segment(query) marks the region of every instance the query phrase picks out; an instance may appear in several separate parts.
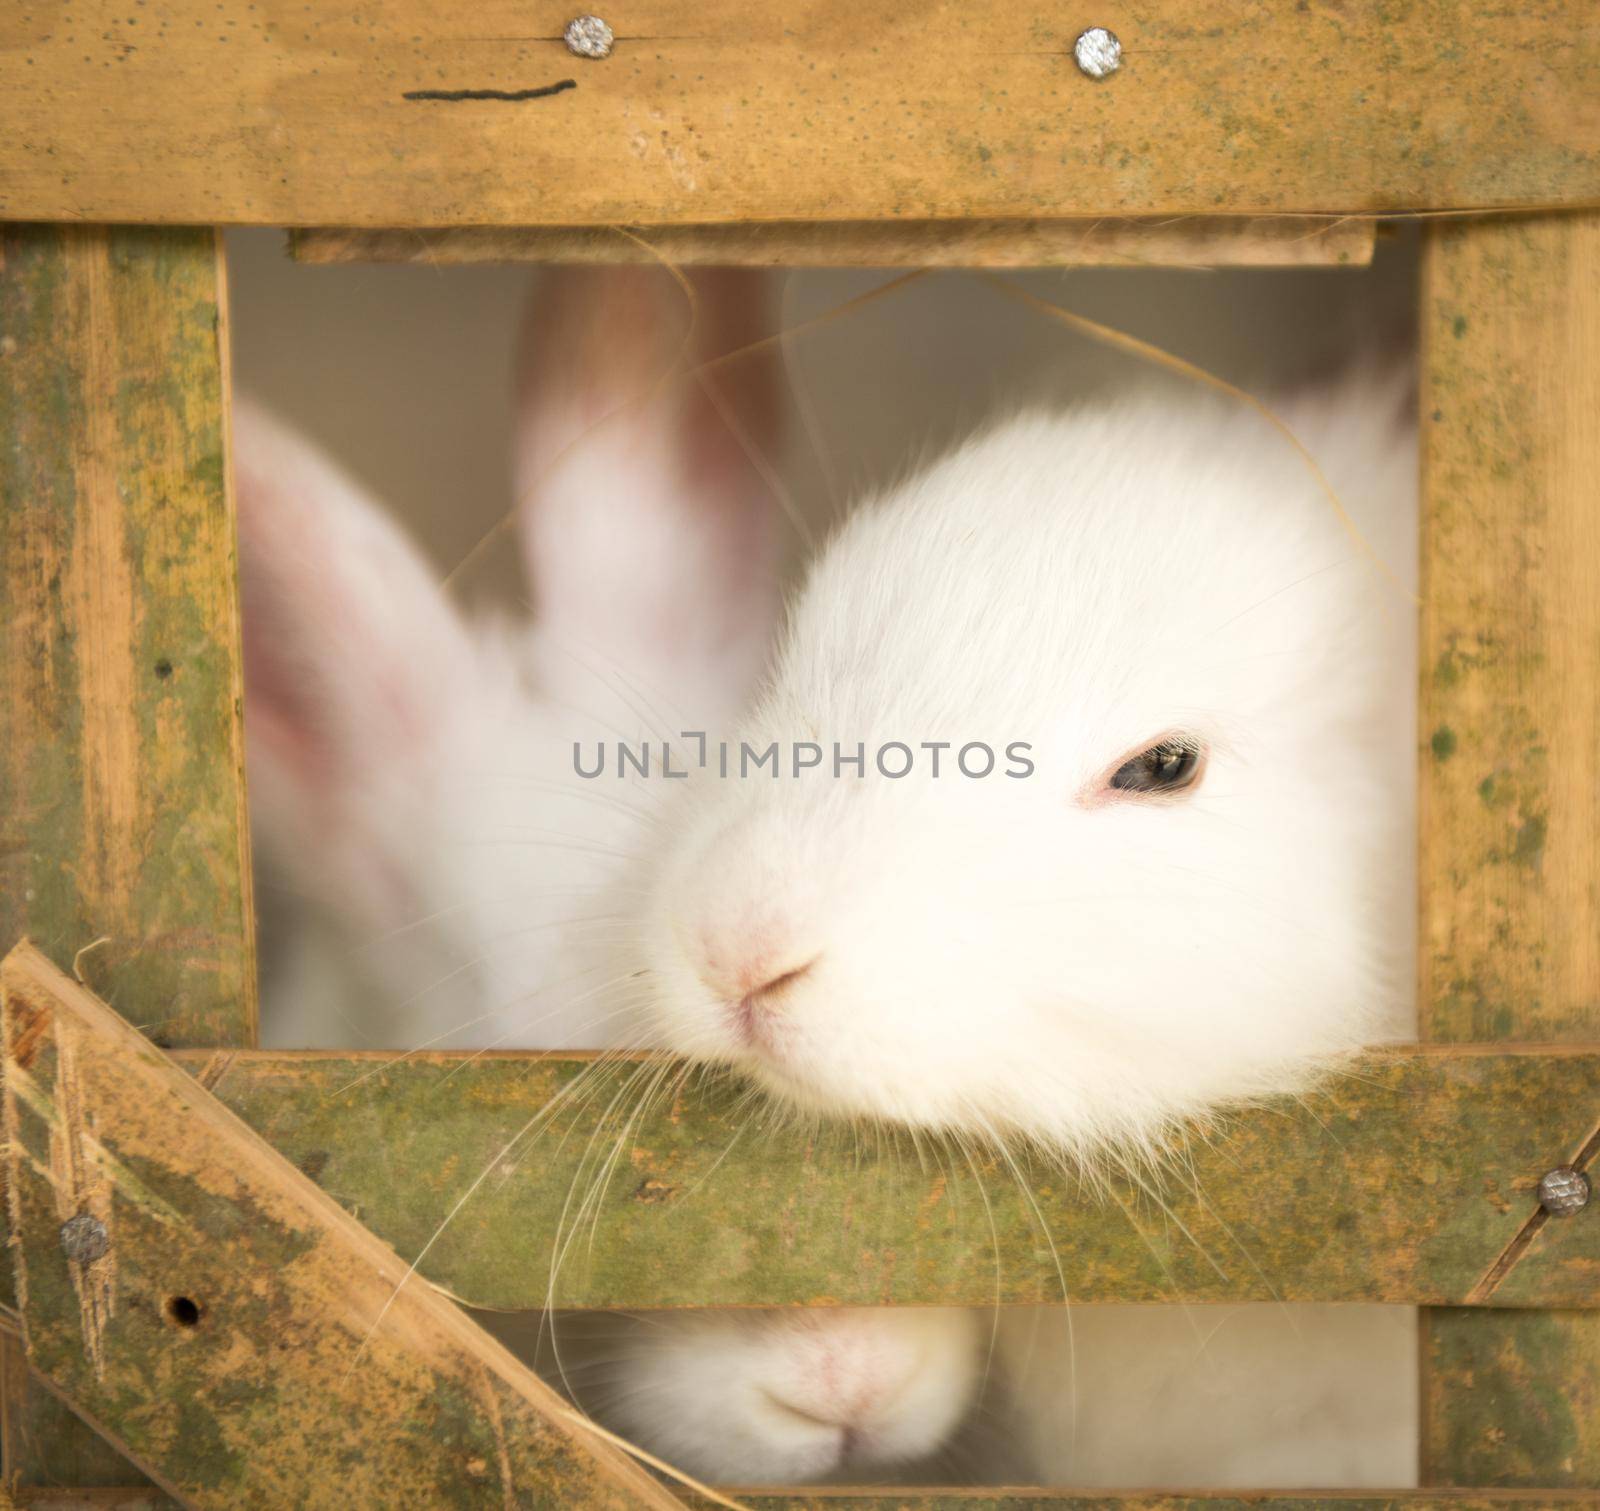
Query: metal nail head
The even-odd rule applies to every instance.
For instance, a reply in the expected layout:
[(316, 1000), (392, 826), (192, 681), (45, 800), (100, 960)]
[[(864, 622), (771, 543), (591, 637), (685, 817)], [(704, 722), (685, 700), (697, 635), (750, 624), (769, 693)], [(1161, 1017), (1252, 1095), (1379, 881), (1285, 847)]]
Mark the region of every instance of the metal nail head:
[(593, 59), (603, 59), (611, 53), (614, 41), (614, 33), (606, 21), (596, 15), (581, 15), (568, 22), (563, 35), (568, 50), (578, 56)]
[(1587, 1175), (1568, 1166), (1562, 1166), (1549, 1171), (1540, 1179), (1537, 1196), (1544, 1210), (1554, 1216), (1569, 1216), (1581, 1210), (1588, 1204), (1591, 1194), (1591, 1184)]
[(1096, 80), (1104, 79), (1120, 68), (1122, 45), (1116, 35), (1103, 27), (1093, 27), (1083, 31), (1076, 40), (1074, 54), (1078, 67), (1085, 75)]
[(88, 1212), (81, 1212), (60, 1225), (59, 1234), (62, 1249), (70, 1260), (87, 1263), (100, 1259), (108, 1252), (110, 1245), (107, 1229), (101, 1221)]

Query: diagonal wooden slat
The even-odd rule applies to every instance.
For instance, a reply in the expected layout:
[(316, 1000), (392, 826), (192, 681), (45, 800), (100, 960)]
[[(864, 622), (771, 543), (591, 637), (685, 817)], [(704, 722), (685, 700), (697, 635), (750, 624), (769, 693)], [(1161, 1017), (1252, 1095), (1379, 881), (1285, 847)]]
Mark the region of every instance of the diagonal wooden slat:
[(584, 1431), (558, 1397), (429, 1285), (409, 1283), (402, 1261), (110, 1009), (23, 944), (0, 965), (11, 1218), (21, 1316), (31, 1364), (162, 1487), (192, 1506), (540, 1505), (669, 1508), (681, 1503), (619, 1451)]

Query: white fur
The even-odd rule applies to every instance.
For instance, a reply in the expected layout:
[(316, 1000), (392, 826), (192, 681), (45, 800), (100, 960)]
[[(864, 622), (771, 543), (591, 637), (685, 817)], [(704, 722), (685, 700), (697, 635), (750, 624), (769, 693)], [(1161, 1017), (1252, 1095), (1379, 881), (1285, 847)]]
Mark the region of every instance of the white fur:
[(687, 1472), (727, 1483), (801, 1483), (837, 1475), (869, 1477), (936, 1451), (960, 1421), (975, 1396), (984, 1320), (972, 1311), (946, 1308), (866, 1309), (839, 1308), (747, 1313), (648, 1314), (613, 1342), (608, 1383), (595, 1390), (594, 1401), (625, 1436), (646, 1443)]
[[(1037, 767), (1027, 779), (799, 777), (701, 785), (662, 844), (647, 931), (652, 1008), (662, 1042), (687, 1054), (736, 1066), (781, 1097), (821, 1111), (1004, 1137), (1020, 1135), (1091, 1162), (1108, 1144), (1147, 1147), (1166, 1123), (1235, 1101), (1298, 1089), (1329, 1057), (1409, 1032), (1412, 617), (1409, 599), (1414, 446), (1404, 379), (1356, 372), (1338, 390), (1295, 397), (1283, 408), (1333, 476), (1365, 537), (1358, 545), (1302, 457), (1256, 413), (1190, 393), (1150, 395), (1006, 424), (854, 516), (821, 558), (794, 609), (774, 677), (741, 735), (750, 744), (1029, 740)], [(1008, 1314), (1000, 1334), (1036, 1469), (1048, 1483), (1162, 1485), (1228, 1485), (1409, 1482), (1414, 1413), (1394, 1412), (1397, 1379), (1414, 1343), (1411, 1314), (1246, 1308), (1224, 1329), (1168, 1309), (1080, 1311), (1082, 1350), (1066, 1313)], [(1106, 799), (1104, 779), (1123, 759), (1176, 730), (1208, 744), (1210, 768), (1192, 797), (1169, 802)], [(802, 967), (804, 973), (755, 1006), (760, 1033), (741, 1030), (745, 992)]]
[[(729, 450), (720, 408), (676, 389), (652, 396), (675, 342), (676, 295), (664, 277), (654, 292), (638, 273), (570, 274), (535, 304), (524, 361), (518, 455), (519, 530), (541, 610), (533, 634), (464, 621), (436, 585), (421, 557), (352, 481), (269, 415), (245, 403), (234, 420), (246, 629), (250, 767), (259, 838), (272, 872), (314, 906), (275, 973), (262, 1016), (265, 1042), (289, 1046), (567, 1047), (635, 1044), (645, 1032), (625, 941), (641, 895), (638, 871), (662, 782), (581, 781), (573, 773), (573, 743), (654, 740), (688, 726), (715, 731), (765, 654), (774, 592), (769, 499)], [(868, 1470), (932, 1450), (966, 1408), (977, 1382), (977, 1323), (968, 1313), (838, 1311), (825, 1314), (671, 1314), (614, 1320), (597, 1352), (575, 1336), (560, 1359), (596, 1411), (647, 1448), (711, 1478), (807, 1478), (848, 1465)], [(701, 328), (738, 345), (747, 293), (716, 275), (700, 282)]]
[[(1318, 1062), (1393, 1030), (1397, 985), (1395, 854), (1403, 847), (1406, 808), (1381, 754), (1399, 698), (1407, 604), (1348, 535), (1302, 459), (1255, 413), (1189, 391), (1009, 422), (852, 517), (821, 558), (794, 608), (773, 679), (740, 735), (752, 746), (1029, 741), (1036, 770), (1027, 778), (797, 776), (699, 785), (660, 850), (648, 941), (652, 1012), (669, 1047), (741, 1068), (780, 1095), (829, 1112), (997, 1135), (1024, 1134), (1071, 1153), (1148, 1138), (1168, 1121), (1257, 1094), (1294, 1089)], [(1193, 796), (1171, 802), (1106, 798), (1104, 780), (1123, 760), (1177, 730), (1206, 742), (1210, 766)], [(1389, 385), (1342, 420), (1368, 452), (1353, 470), (1367, 510), (1403, 501), (1411, 466)], [(740, 1034), (739, 1002), (760, 983), (804, 965), (805, 973), (759, 1011), (765, 1030), (753, 1043)]]
[[(749, 741), (1030, 741), (1037, 770), (1024, 781), (868, 777), (579, 783), (570, 744), (718, 725), (759, 653), (770, 551), (728, 490), (708, 514), (663, 479), (664, 437), (622, 430), (639, 489), (612, 451), (566, 453), (573, 417), (536, 388), (524, 396), (523, 486), (537, 495), (524, 525), (543, 613), (531, 653), (506, 632), (468, 632), (395, 532), (301, 443), (247, 411), (239, 423), (247, 612), (273, 628), (268, 655), (310, 694), (252, 720), (252, 774), (281, 869), (344, 922), (300, 955), (299, 980), (362, 979), (322, 1012), (373, 1002), (382, 1017), (354, 1027), (281, 1006), (267, 1019), (274, 1042), (553, 1046), (653, 1042), (743, 1069), (781, 1096), (832, 1112), (1039, 1139), (1069, 1155), (1148, 1138), (1170, 1119), (1301, 1083), (1317, 1062), (1396, 1028), (1393, 968), (1404, 952), (1405, 827), (1380, 726), (1400, 705), (1407, 612), (1344, 533), (1302, 462), (1259, 417), (1185, 387), (1004, 425), (857, 513), (821, 557), (795, 607), (774, 676), (742, 733)], [(790, 1480), (880, 1468), (937, 1446), (974, 1399), (987, 1332), (972, 1312), (909, 1310), (636, 1318), (608, 1347), (614, 1382), (592, 1398), (607, 1420), (653, 1450), (711, 1479)], [(1410, 479), (1407, 434), (1390, 386), (1309, 399), (1297, 421), (1369, 528), (1402, 510)], [(1210, 768), (1193, 798), (1172, 803), (1100, 802), (1102, 780), (1121, 758), (1177, 729), (1210, 743)], [(734, 1033), (737, 1006), (753, 986), (800, 965), (810, 967), (764, 1012), (761, 1050)], [(1045, 1470), (1061, 1422), (1047, 1410), (1030, 1430)], [(1002, 1336), (1024, 1381), (1037, 1378), (1009, 1323)], [(585, 360), (584, 333), (567, 331), (561, 361)], [(295, 587), (313, 555), (318, 592)]]

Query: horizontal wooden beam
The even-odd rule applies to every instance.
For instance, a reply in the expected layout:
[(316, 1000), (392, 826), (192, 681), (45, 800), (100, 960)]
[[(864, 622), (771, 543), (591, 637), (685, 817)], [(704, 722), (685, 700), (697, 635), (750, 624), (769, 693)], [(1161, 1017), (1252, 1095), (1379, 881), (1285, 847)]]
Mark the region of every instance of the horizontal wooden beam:
[(104, 1004), (22, 944), (0, 964), (0, 1009), (4, 1030), (4, 1104), (12, 1247), (27, 1360), (80, 1415), (185, 1506), (308, 1505), (306, 1490), (335, 1473), (337, 1487), (323, 1503), (356, 1506), (529, 1504), (666, 1510), (682, 1504), (618, 1449), (587, 1431), (557, 1394), (432, 1288), (408, 1282), (405, 1264)]
[(1534, 1511), (1538, 1508), (1560, 1511), (1579, 1505), (1593, 1507), (1593, 1491), (1518, 1491), (1404, 1490), (1384, 1492), (1272, 1491), (1241, 1493), (1217, 1492), (1079, 1492), (1028, 1488), (875, 1490), (841, 1487), (795, 1493), (738, 1492), (740, 1503), (749, 1511), (1121, 1511), (1425, 1511)]
[(1377, 225), (1371, 218), (1195, 217), (1137, 220), (1105, 217), (1085, 220), (924, 220), (613, 227), (466, 227), (426, 230), (340, 228), (292, 232), (290, 243), (295, 260), (313, 264), (367, 262), (448, 265), (527, 262), (615, 264), (667, 261), (673, 264), (776, 267), (1359, 267), (1371, 263)]
[[(605, 60), (575, 57), (560, 39), (572, 9), (538, 0), (484, 0), (467, 8), (401, 0), (374, 7), (169, 0), (149, 14), (117, 0), (11, 7), (0, 24), (0, 218), (327, 226), (700, 225), (745, 221), (835, 221), (1555, 207), (1600, 203), (1600, 24), (1587, 0), (1528, 0), (1512, 12), (1481, 0), (1444, 0), (1402, 8), (1321, 4), (1242, 7), (1230, 0), (1107, 0), (1092, 11), (1043, 3), (834, 0), (798, 7), (771, 0), (637, 0), (610, 15), (617, 42)], [(1074, 63), (1075, 38), (1088, 23), (1111, 28), (1123, 43), (1120, 70), (1096, 81)]]
[(666, 1095), (678, 1079), (668, 1062), (519, 1055), (368, 1057), (248, 1052), (180, 1056), (221, 1099), (436, 1283), (463, 1300), (488, 1307), (705, 1305), (1046, 1302), (1304, 1300), (1600, 1306), (1600, 1207), (1524, 1231), (1538, 1209), (1534, 1189), (1543, 1172), (1576, 1156), (1600, 1118), (1600, 1048), (1575, 1046), (1548, 1053), (1441, 1047), (1372, 1055), (1300, 1102), (1238, 1112), (1172, 1140), (1164, 1170), (1105, 1171), (1098, 1183), (1046, 1163), (947, 1149), (874, 1130), (770, 1126), (734, 1085), (712, 1083)]
[[(729, 1497), (747, 1511), (1560, 1511), (1593, 1506), (1593, 1491), (1525, 1490), (1470, 1491), (1439, 1489), (1380, 1492), (1272, 1491), (1241, 1493), (1217, 1492), (1074, 1492), (1055, 1489), (942, 1487), (878, 1488), (832, 1487), (806, 1490), (734, 1490)], [(178, 1503), (145, 1489), (58, 1490), (26, 1487), (15, 1493), (16, 1505), (63, 1511), (168, 1511)], [(713, 1503), (691, 1495), (685, 1499), (696, 1511), (709, 1510)]]

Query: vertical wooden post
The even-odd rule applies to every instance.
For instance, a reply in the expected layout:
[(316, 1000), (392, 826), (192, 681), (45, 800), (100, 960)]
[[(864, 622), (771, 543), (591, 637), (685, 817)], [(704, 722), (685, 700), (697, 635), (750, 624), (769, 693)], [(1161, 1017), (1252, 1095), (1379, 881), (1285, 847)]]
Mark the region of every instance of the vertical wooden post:
[[(226, 455), (227, 369), (226, 293), (218, 239), (212, 230), (12, 226), (0, 228), (0, 950), (25, 935), (114, 1004), (126, 1004), (153, 1039), (173, 1046), (251, 1045), (255, 1035), (255, 959), (243, 774), (234, 520)], [(132, 1472), (38, 1389), (18, 1390), (26, 1375), (12, 1356), (0, 1361), (7, 1482), (127, 1483)], [(19, 1347), (5, 1332), (0, 1352)]]
[[(1423, 1035), (1448, 1041), (1567, 1041), (1600, 1037), (1600, 215), (1435, 225), (1426, 250), (1423, 302), (1424, 364), (1423, 623), (1421, 669), (1421, 1014)], [(1423, 1313), (1423, 1474), (1424, 1484), (1600, 1488), (1600, 1313), (1450, 1310)]]

